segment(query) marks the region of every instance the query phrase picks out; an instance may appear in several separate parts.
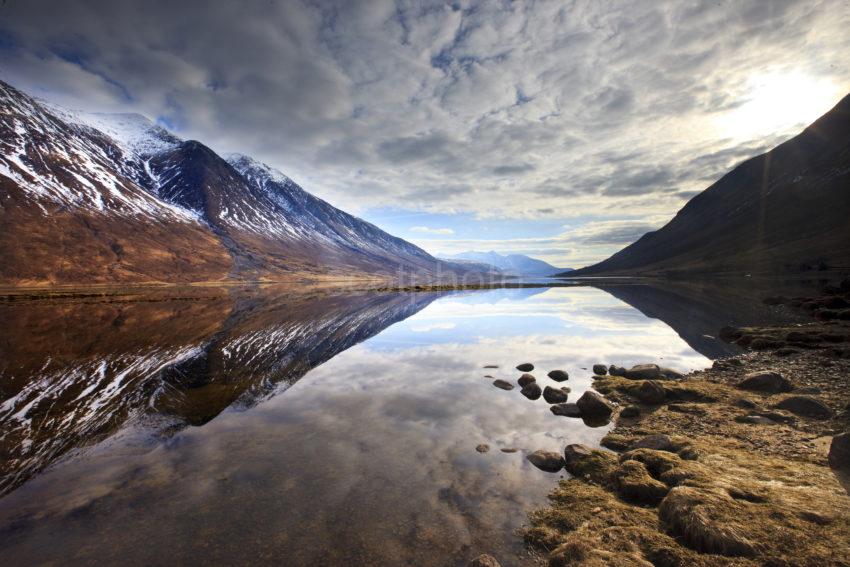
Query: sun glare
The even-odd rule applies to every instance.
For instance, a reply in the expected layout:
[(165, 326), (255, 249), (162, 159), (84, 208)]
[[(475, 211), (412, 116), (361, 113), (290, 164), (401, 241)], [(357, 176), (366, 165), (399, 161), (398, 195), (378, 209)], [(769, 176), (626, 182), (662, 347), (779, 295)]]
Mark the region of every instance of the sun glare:
[(723, 135), (738, 140), (746, 140), (780, 133), (793, 128), (801, 128), (811, 123), (837, 103), (843, 93), (834, 83), (826, 79), (816, 78), (799, 73), (774, 73), (755, 77), (749, 82), (743, 104), (723, 115), (719, 125)]

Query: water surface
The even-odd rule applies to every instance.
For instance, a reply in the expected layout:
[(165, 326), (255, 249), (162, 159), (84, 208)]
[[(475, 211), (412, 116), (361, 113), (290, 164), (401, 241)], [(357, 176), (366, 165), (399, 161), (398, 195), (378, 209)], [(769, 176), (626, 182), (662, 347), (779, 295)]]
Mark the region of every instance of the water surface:
[[(207, 561), (231, 564), (342, 565), (463, 565), (480, 552), (492, 553), (506, 566), (530, 562), (516, 533), (529, 511), (543, 504), (558, 477), (535, 469), (524, 457), (534, 449), (562, 450), (567, 443), (597, 444), (608, 428), (550, 414), (547, 403), (493, 387), (486, 374), (516, 382), (518, 362), (532, 362), (540, 385), (552, 384), (545, 372), (558, 368), (570, 373), (571, 401), (590, 387), (590, 367), (597, 362), (625, 365), (653, 361), (684, 371), (703, 367), (730, 349), (709, 335), (724, 311), (716, 302), (706, 307), (683, 292), (620, 286), (611, 288), (569, 287), (442, 293), (279, 294), (220, 291), (206, 297), (150, 301), (55, 301), (2, 304), (0, 433), (0, 552), (8, 565), (58, 562), (142, 564)], [(475, 451), (479, 443), (491, 446), (486, 454)], [(686, 301), (691, 315), (681, 316)]]

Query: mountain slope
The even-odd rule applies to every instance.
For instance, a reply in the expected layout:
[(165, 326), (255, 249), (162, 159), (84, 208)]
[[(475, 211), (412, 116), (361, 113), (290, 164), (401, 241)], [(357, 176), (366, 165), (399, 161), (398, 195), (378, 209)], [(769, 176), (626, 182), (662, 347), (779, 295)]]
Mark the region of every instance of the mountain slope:
[(0, 283), (15, 285), (196, 281), (274, 279), (298, 277), (370, 277), (430, 280), (474, 272), (468, 268), (440, 261), (420, 249), (307, 193), (284, 175), (245, 156), (231, 156), (229, 162), (198, 141), (183, 141), (139, 115), (84, 114), (41, 103), (0, 81), (0, 224)]
[(513, 254), (503, 255), (494, 251), (484, 252), (469, 251), (449, 256), (449, 258), (455, 260), (463, 260), (481, 263), (494, 266), (508, 274), (516, 275), (551, 276), (558, 272), (570, 271), (568, 269), (555, 267), (541, 260), (520, 254)]
[(831, 110), (797, 136), (766, 153), (744, 162), (687, 203), (667, 225), (657, 231), (646, 234), (636, 242), (598, 264), (573, 272), (569, 275), (754, 272), (775, 273), (805, 270), (817, 266), (850, 267), (850, 115), (850, 94)]

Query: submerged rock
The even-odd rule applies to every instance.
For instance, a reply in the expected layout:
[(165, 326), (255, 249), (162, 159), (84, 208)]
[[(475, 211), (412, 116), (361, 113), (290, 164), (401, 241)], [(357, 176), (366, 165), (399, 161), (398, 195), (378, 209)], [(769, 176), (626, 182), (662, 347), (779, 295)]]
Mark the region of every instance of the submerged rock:
[(586, 391), (579, 399), (576, 404), (581, 411), (582, 416), (591, 419), (608, 418), (613, 411), (613, 408), (602, 396), (595, 392), (591, 391)]
[(490, 450), (490, 446), (487, 444), (480, 444), (475, 447), (477, 452), (482, 453), (486, 453)]
[(541, 450), (537, 450), (526, 457), (533, 465), (542, 470), (548, 472), (559, 472), (564, 466), (564, 458), (559, 453)]
[(594, 364), (592, 368), (594, 374), (603, 376), (607, 374), (608, 371), (606, 366), (603, 364)]
[(571, 417), (578, 418), (582, 416), (581, 411), (575, 403), (561, 403), (550, 406), (550, 411), (554, 414), (560, 416)]
[(743, 380), (738, 384), (738, 388), (754, 391), (769, 393), (778, 393), (791, 391), (794, 388), (790, 381), (777, 372), (769, 371), (759, 371), (746, 374)]
[(508, 447), (506, 448), (501, 448), (500, 451), (504, 453), (514, 453), (518, 452), (518, 448)]
[(568, 373), (562, 370), (552, 370), (546, 375), (551, 379), (560, 382), (565, 381), (569, 379)]
[(522, 363), (517, 366), (516, 369), (522, 372), (529, 372), (533, 370), (534, 369), (534, 365), (530, 363)]
[(563, 403), (567, 401), (568, 397), (567, 393), (562, 390), (554, 388), (550, 386), (546, 386), (543, 391), (543, 397), (548, 403), (552, 404), (556, 404)]
[(831, 408), (819, 400), (808, 396), (797, 395), (788, 397), (779, 402), (775, 407), (781, 409), (789, 411), (797, 415), (814, 419), (829, 419), (833, 417), (834, 413)]
[(522, 387), (521, 392), (522, 395), (531, 400), (536, 400), (541, 397), (542, 391), (539, 385), (535, 382), (529, 382), (526, 386)]
[(519, 386), (523, 388), (531, 383), (536, 382), (536, 378), (531, 374), (523, 373), (518, 380)]
[(494, 386), (501, 389), (506, 390), (512, 390), (514, 389), (514, 385), (506, 381), (501, 379), (498, 379), (493, 382)]

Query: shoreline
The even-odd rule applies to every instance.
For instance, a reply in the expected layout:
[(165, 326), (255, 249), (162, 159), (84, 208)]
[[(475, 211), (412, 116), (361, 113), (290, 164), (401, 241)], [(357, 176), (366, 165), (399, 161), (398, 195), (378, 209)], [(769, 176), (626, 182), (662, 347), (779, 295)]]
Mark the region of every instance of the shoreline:
[(544, 565), (778, 566), (850, 564), (850, 439), (850, 332), (849, 309), (828, 308), (850, 301), (850, 284), (825, 295), (817, 298), (766, 298), (810, 311), (818, 318), (809, 323), (722, 329), (720, 337), (750, 350), (743, 354), (715, 361), (712, 367), (675, 379), (646, 380), (595, 373), (592, 387), (617, 407), (614, 428), (602, 439), (603, 450), (570, 444), (564, 451), (566, 469), (573, 477), (560, 481), (549, 497), (549, 506), (531, 512), (522, 536)]

